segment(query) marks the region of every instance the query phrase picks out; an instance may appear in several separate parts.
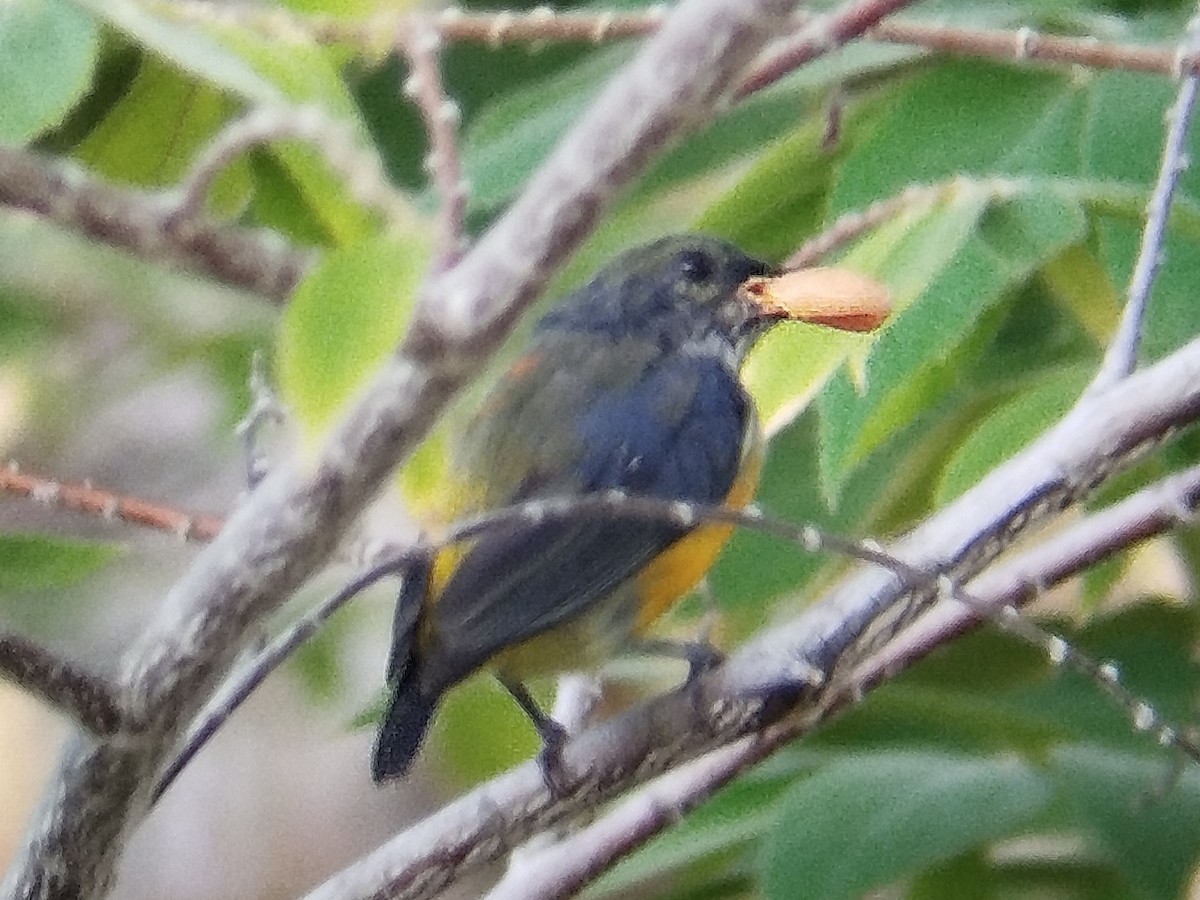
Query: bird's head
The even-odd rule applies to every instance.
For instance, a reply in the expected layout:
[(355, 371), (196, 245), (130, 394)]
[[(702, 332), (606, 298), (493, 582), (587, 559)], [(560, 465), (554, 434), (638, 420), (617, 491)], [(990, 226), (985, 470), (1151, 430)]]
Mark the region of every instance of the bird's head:
[(666, 237), (622, 253), (539, 323), (538, 332), (582, 334), (614, 342), (633, 340), (665, 350), (688, 349), (694, 352), (718, 354), (739, 365), (756, 339), (779, 321), (801, 321), (853, 332), (875, 331), (891, 313), (891, 301), (886, 286), (866, 276), (842, 269), (814, 268), (785, 273), (720, 239), (696, 235)]
[(749, 279), (777, 274), (774, 266), (749, 256), (728, 242), (705, 236), (687, 235), (668, 237), (628, 250), (607, 264), (588, 284), (574, 293), (543, 319), (538, 330), (586, 332), (617, 341), (631, 338), (658, 343), (663, 349), (677, 348), (693, 341), (728, 347), (740, 359), (754, 341), (772, 323), (788, 317), (783, 313), (763, 307), (741, 287)]

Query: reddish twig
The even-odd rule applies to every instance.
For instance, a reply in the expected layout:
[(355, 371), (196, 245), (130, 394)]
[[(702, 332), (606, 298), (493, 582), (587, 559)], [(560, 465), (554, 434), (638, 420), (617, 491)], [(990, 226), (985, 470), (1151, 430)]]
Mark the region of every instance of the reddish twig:
[(111, 520), (116, 520), (176, 535), (188, 542), (208, 542), (216, 536), (223, 524), (223, 520), (214, 516), (184, 513), (174, 508), (149, 502), (138, 498), (96, 488), (87, 483), (69, 483), (20, 473), (13, 464), (0, 469), (0, 491), (29, 497), (37, 502)]

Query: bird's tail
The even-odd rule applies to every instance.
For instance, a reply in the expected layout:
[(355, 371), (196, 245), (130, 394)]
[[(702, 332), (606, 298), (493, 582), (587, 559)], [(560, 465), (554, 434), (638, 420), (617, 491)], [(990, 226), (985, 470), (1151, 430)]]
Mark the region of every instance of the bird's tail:
[(411, 766), (427, 731), (440, 695), (422, 689), (418, 666), (409, 665), (396, 683), (387, 714), (379, 733), (373, 761), (372, 775), (376, 783), (403, 776)]

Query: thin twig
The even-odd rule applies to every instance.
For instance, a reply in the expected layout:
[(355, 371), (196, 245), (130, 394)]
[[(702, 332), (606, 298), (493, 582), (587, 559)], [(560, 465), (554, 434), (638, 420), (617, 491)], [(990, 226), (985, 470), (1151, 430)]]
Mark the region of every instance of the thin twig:
[(403, 84), (403, 93), (415, 102), (424, 120), (430, 147), (424, 164), (439, 193), (438, 240), (433, 272), (444, 270), (458, 260), (464, 248), (464, 222), (468, 197), (467, 186), (462, 174), (457, 141), (457, 131), (462, 116), (458, 106), (446, 93), (441, 73), (439, 54), (441, 38), (437, 30), (423, 17), (414, 17), (397, 30), (398, 41), (409, 63), (409, 74)]
[(260, 106), (225, 126), (200, 153), (180, 189), (174, 213), (175, 228), (183, 229), (201, 213), (205, 198), (215, 179), (235, 158), (251, 148), (269, 142), (297, 139), (311, 143), (320, 151), (324, 160), (338, 173), (349, 192), (360, 202), (381, 212), (389, 224), (406, 230), (414, 227), (416, 216), (407, 198), (392, 186), (384, 172), (381, 159), (349, 123), (336, 119), (319, 107), (290, 108), (279, 106)]
[[(996, 609), (1002, 606), (1020, 606), (1037, 598), (1042, 592), (1120, 551), (1177, 527), (1194, 525), (1200, 498), (1200, 467), (1191, 467), (1146, 487), (1111, 506), (1088, 515), (1033, 548), (979, 576), (968, 588), (979, 603)], [(872, 681), (907, 666), (980, 623), (980, 611), (955, 600), (935, 608), (864, 665), (862, 678)]]
[(21, 688), (39, 697), (56, 710), (69, 716), (73, 721), (92, 735), (101, 737), (114, 734), (121, 726), (123, 719), (114, 687), (99, 676), (86, 672), (26, 638), (10, 634), (0, 634), (0, 678), (6, 678)]
[(285, 421), (285, 413), (282, 405), (273, 392), (262, 353), (256, 349), (252, 355), (249, 379), (251, 402), (247, 411), (236, 427), (235, 433), (242, 440), (247, 488), (253, 489), (265, 476), (268, 467), (259, 441), (263, 427), (269, 423), (281, 423)]
[[(895, 196), (874, 202), (865, 209), (846, 213), (821, 232), (808, 240), (781, 264), (784, 270), (802, 269), (816, 265), (825, 257), (843, 248), (868, 231), (891, 219), (917, 208), (930, 206), (953, 194), (960, 182), (955, 178), (941, 183), (910, 186)], [(1006, 183), (998, 179), (992, 179), (1001, 191)]]
[(327, 621), (351, 599), (383, 578), (400, 574), (426, 551), (415, 548), (413, 550), (367, 570), (293, 624), (264, 648), (241, 671), (236, 672), (202, 711), (191, 725), (180, 749), (159, 776), (150, 801), (155, 804), (183, 770), (233, 713), (282, 662), (304, 643), (316, 634)]
[[(1167, 114), (1168, 127), (1158, 176), (1147, 210), (1147, 219), (1129, 287), (1123, 315), (1091, 387), (1093, 391), (1128, 375), (1136, 368), (1146, 310), (1155, 278), (1164, 258), (1166, 234), (1171, 205), (1179, 178), (1190, 163), (1186, 148), (1200, 78), (1192, 73), (1182, 78), (1175, 102)], [(1188, 23), (1186, 38), (1179, 48), (1179, 60), (1192, 59), (1200, 52), (1200, 11)]]
[(186, 513), (174, 508), (148, 502), (139, 498), (96, 488), (87, 483), (70, 483), (21, 473), (14, 463), (0, 469), (0, 491), (29, 497), (36, 502), (110, 520), (115, 520), (175, 535), (188, 542), (209, 542), (218, 534), (224, 523), (219, 517)]
[[(915, 47), (960, 56), (1020, 61), (1035, 60), (1054, 64), (1168, 75), (1197, 72), (1198, 59), (1189, 57), (1181, 62), (1175, 46), (1126, 44), (1088, 37), (1048, 35), (1026, 26), (1007, 29), (986, 29), (890, 20), (865, 31), (861, 39)], [(592, 43), (648, 36), (658, 29), (665, 17), (665, 7), (653, 7), (641, 12), (557, 12), (545, 6), (524, 12), (486, 12), (450, 7), (437, 14), (431, 23), (444, 41), (482, 43), (495, 48), (513, 44)], [(319, 43), (350, 44), (371, 53), (380, 49), (382, 35), (394, 34), (414, 14), (396, 11), (379, 12), (358, 21), (343, 17), (283, 15), (276, 9), (267, 14), (249, 7), (216, 6), (194, 0), (175, 0), (164, 11), (180, 18), (234, 23), (283, 41), (302, 35)], [(796, 69), (788, 60), (789, 47), (784, 47), (771, 65), (754, 76), (759, 89)], [(818, 17), (802, 14), (793, 17), (794, 28), (803, 29)]]
[(761, 60), (743, 80), (734, 94), (734, 100), (740, 100), (763, 89), (804, 64), (828, 52), (829, 47), (841, 46), (853, 37), (861, 35), (874, 26), (886, 15), (906, 5), (885, 0), (858, 3), (850, 16), (844, 10), (812, 17), (801, 24), (797, 36), (782, 49), (775, 51), (766, 60)]
[[(939, 25), (911, 23), (895, 20), (879, 24), (865, 36), (869, 39), (903, 45), (910, 45), (958, 56), (1001, 59), (1017, 61), (1036, 60), (1064, 65), (1170, 75), (1178, 71), (1178, 56), (1175, 48), (1167, 46), (1145, 46), (1107, 42), (1091, 37), (1068, 37), (1042, 34), (1029, 27), (1010, 29), (976, 29)], [(1194, 61), (1189, 60), (1189, 67), (1194, 70)]]

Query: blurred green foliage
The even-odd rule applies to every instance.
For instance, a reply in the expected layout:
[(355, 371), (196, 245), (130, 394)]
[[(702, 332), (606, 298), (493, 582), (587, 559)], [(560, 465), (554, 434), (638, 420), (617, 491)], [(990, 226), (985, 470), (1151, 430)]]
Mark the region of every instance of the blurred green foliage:
[[(888, 535), (929, 514), (1028, 443), (1078, 396), (1101, 355), (1130, 272), (1174, 84), (1156, 76), (932, 56), (910, 48), (861, 42), (782, 80), (669, 152), (628, 192), (557, 280), (553, 295), (580, 281), (615, 250), (670, 230), (705, 229), (778, 259), (838, 217), (921, 182), (943, 184), (928, 200), (861, 236), (838, 260), (891, 285), (897, 314), (878, 336), (835, 336), (799, 327), (773, 335), (746, 369), (773, 439), (759, 500), (772, 514), (854, 535)], [(1140, 735), (1085, 680), (1055, 672), (1034, 650), (985, 629), (942, 650), (821, 732), (748, 774), (590, 888), (588, 897), (854, 897), (886, 884), (908, 897), (1183, 897), (1200, 847), (1200, 776)], [(272, 351), (282, 397), (310, 434), (317, 436), (400, 335), (429, 257), (435, 198), (421, 166), (427, 147), (419, 116), (400, 94), (403, 64), (222, 22), (194, 23), (157, 6), (84, 0), (11, 0), (0, 7), (0, 139), (67, 157), (110, 181), (140, 187), (174, 186), (220, 127), (255, 103), (311, 104), (375, 149), (412, 206), (412, 221), (387, 233), (314, 149), (291, 141), (262, 147), (231, 163), (208, 198), (211, 212), (242, 224), (270, 227), (325, 254), (282, 314), (273, 343), (255, 316), (201, 328), (148, 302), (140, 285), (167, 277), (139, 261), (115, 263), (132, 289), (106, 300), (106, 314), (143, 334), (161, 366), (199, 365), (219, 384), (229, 422), (244, 408), (251, 351)], [(448, 46), (444, 77), (463, 114), (461, 142), (473, 232), (488, 227), (635, 44), (507, 47)], [(1096, 614), (1129, 563), (1121, 554), (1086, 579), (1087, 623), (1054, 623), (1096, 655), (1117, 660), (1132, 687), (1179, 721), (1191, 717), (1197, 685), (1195, 612), (1159, 598)], [(83, 410), (49, 406), (59, 382), (38, 361), (85, 330), (85, 312), (55, 306), (20, 262), (48, 234), (1, 215), (0, 387), (20, 387), (22, 422), (34, 447)], [(711, 576), (727, 645), (800, 608), (846, 564), (739, 533)], [(1070, 3), (925, 4), (908, 16), (982, 27), (1029, 26), (1117, 41), (1174, 42), (1190, 8), (1178, 0), (1076, 0)], [(456, 785), (475, 781), (531, 753), (536, 744), (523, 718), (491, 683), (478, 679), (451, 695), (426, 749)], [(1200, 169), (1186, 171), (1147, 328), (1146, 356), (1158, 359), (1200, 332)], [(114, 557), (113, 546), (17, 532), (0, 534), (0, 612), (10, 590), (68, 586)], [(442, 426), (402, 475), (403, 491), (423, 513), (437, 508), (448, 426)], [(304, 654), (298, 668), (315, 697), (338, 696), (341, 629), (331, 629)], [(1197, 458), (1193, 439), (1147, 461), (1104, 492), (1108, 501)], [(294, 9), (361, 17), (374, 3), (303, 0)], [(1199, 562), (1194, 535), (1180, 536), (1177, 549), (1190, 570)], [(688, 604), (666, 628), (692, 633), (697, 604)], [(831, 143), (825, 121), (834, 104), (841, 124)], [(668, 689), (673, 675), (643, 686), (645, 691)]]

